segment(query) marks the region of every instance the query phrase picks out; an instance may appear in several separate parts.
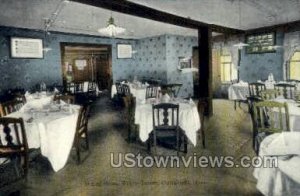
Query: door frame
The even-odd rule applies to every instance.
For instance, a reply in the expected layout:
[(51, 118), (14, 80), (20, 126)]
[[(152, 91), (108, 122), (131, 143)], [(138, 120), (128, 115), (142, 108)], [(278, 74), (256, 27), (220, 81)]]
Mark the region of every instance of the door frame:
[(112, 65), (112, 45), (110, 44), (98, 44), (90, 43), (72, 42), (60, 42), (61, 60), (61, 75), (63, 83), (63, 86), (65, 86), (64, 74), (64, 65), (65, 47), (67, 46), (71, 46), (76, 47), (74, 46), (87, 47), (107, 47), (108, 51), (108, 58), (110, 70), (110, 80), (114, 79), (113, 78)]

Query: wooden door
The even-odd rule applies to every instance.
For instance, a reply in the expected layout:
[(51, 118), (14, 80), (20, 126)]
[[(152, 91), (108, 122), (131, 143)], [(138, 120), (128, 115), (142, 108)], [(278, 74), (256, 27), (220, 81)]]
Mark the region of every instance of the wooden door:
[(93, 81), (97, 83), (100, 90), (106, 89), (110, 89), (110, 83), (112, 75), (111, 72), (111, 47), (107, 45), (97, 45), (64, 43), (61, 45), (62, 53), (62, 69), (64, 85), (69, 82)]

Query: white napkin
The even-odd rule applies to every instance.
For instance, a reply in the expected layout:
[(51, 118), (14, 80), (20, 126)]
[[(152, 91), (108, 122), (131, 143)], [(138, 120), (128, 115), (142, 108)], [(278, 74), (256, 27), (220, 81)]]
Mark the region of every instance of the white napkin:
[(57, 93), (60, 91), (56, 88), (54, 88), (54, 92)]

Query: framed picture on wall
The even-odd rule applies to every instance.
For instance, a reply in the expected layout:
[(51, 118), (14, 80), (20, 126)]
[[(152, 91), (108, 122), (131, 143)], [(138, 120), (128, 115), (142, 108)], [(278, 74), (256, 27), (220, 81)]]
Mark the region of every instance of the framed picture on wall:
[(15, 37), (11, 37), (11, 46), (10, 44), (11, 50), (11, 57), (14, 58), (43, 58), (43, 41), (42, 39), (24, 38)]
[(182, 70), (183, 69), (191, 69), (192, 67), (192, 61), (190, 57), (179, 57), (179, 60), (178, 69)]
[(121, 59), (132, 58), (132, 45), (128, 44), (117, 44), (117, 58)]

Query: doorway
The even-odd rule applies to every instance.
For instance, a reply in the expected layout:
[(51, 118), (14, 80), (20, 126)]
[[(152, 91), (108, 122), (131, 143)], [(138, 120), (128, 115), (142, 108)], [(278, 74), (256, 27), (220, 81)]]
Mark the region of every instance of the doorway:
[(112, 78), (111, 51), (111, 45), (93, 44), (71, 43), (61, 43), (62, 73), (64, 87), (68, 82), (79, 82), (88, 81), (95, 82), (98, 86), (99, 90), (111, 89), (110, 88)]

